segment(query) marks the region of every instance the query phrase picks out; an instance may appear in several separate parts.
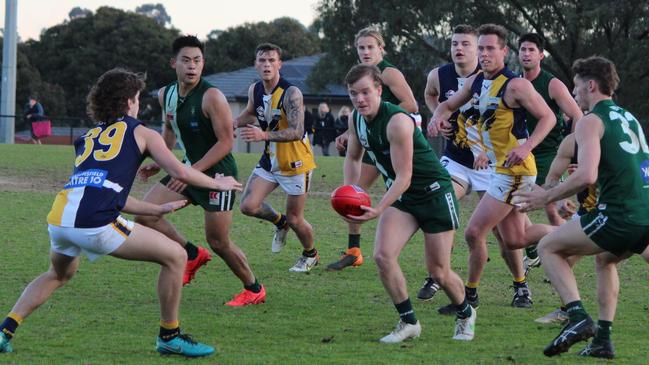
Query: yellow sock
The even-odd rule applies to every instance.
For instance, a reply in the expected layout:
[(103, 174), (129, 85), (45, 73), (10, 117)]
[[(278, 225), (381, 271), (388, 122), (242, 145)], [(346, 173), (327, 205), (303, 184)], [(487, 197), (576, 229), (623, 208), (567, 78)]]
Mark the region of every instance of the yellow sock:
[(13, 312), (11, 312), (6, 316), (10, 318), (11, 318), (16, 321), (19, 325), (21, 325), (23, 321), (23, 317)]
[(472, 282), (468, 281), (466, 284), (466, 287), (470, 288), (475, 289), (479, 287), (479, 281), (477, 282)]
[(523, 277), (517, 278), (516, 277), (513, 279), (515, 283), (522, 283), (526, 281), (526, 277), (524, 275)]

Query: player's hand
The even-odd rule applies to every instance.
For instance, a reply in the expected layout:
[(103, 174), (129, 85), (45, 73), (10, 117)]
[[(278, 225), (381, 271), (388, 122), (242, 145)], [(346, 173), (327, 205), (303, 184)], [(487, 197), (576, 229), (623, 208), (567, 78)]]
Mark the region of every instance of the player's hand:
[(160, 205), (161, 210), (159, 215), (157, 216), (161, 216), (168, 213), (171, 213), (184, 207), (188, 204), (188, 200), (176, 200), (178, 201), (174, 201), (163, 204)]
[(509, 168), (520, 164), (527, 158), (531, 151), (525, 144), (524, 144), (510, 150), (506, 157), (505, 162), (503, 166)]
[(248, 142), (252, 142), (263, 141), (267, 140), (267, 132), (263, 131), (259, 127), (252, 125), (248, 125), (245, 127), (240, 129), (240, 134), (244, 141)]
[(576, 205), (572, 200), (568, 199), (564, 199), (564, 200), (557, 202), (556, 201), (558, 214), (564, 219), (569, 219), (575, 214), (577, 210), (577, 206)]
[(490, 167), (489, 166), (490, 161), (485, 152), (481, 152), (476, 156), (474, 156), (474, 160), (473, 169), (478, 170), (486, 169)]
[(349, 137), (349, 131), (346, 131), (339, 136), (335, 138), (335, 144), (336, 148), (339, 152), (343, 152), (346, 150)]
[(174, 178), (170, 178), (170, 180), (167, 184), (166, 187), (169, 189), (178, 193), (182, 193), (185, 189), (187, 186), (187, 184), (179, 180)]
[(454, 134), (453, 128), (451, 124), (447, 121), (442, 121), (439, 131), (445, 139), (449, 140), (453, 138)]
[(225, 191), (232, 191), (232, 190), (241, 192), (243, 189), (243, 185), (239, 182), (232, 176), (224, 176), (221, 174), (216, 174), (214, 178), (219, 185), (218, 190)]
[(522, 212), (528, 212), (533, 210), (544, 209), (547, 204), (549, 203), (547, 197), (547, 191), (535, 185), (531, 191), (517, 191), (513, 193), (514, 197), (511, 202), (518, 207), (518, 210)]
[(360, 207), (365, 213), (359, 216), (348, 215), (344, 218), (347, 222), (354, 223), (363, 223), (376, 218), (381, 214), (381, 211), (373, 207), (369, 206), (361, 205)]
[(156, 174), (160, 171), (160, 167), (155, 163), (150, 163), (148, 164), (140, 167), (138, 171), (138, 175), (141, 181), (145, 182), (148, 181), (148, 178), (155, 175)]
[(427, 132), (428, 136), (432, 137), (436, 137), (439, 135), (440, 129), (441, 129), (443, 120), (441, 119), (435, 119), (432, 116), (427, 126)]
[(572, 164), (572, 163), (568, 165), (567, 170), (567, 171), (569, 175), (573, 173), (577, 170), (578, 166), (578, 164)]

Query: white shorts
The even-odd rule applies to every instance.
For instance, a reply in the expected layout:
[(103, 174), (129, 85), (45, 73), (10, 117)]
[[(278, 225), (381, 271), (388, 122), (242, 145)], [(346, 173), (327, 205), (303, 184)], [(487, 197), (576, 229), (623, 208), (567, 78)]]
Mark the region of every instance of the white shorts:
[(531, 191), (532, 188), (536, 180), (536, 176), (509, 175), (493, 172), (491, 172), (490, 183), (486, 193), (498, 200), (508, 204), (512, 204), (513, 193), (517, 191)]
[(277, 184), (285, 191), (287, 195), (293, 195), (297, 196), (306, 194), (309, 190), (311, 182), (312, 170), (301, 174), (288, 176), (269, 172), (260, 167), (256, 167), (253, 171), (252, 174), (256, 175), (266, 180)]
[(95, 228), (85, 228), (63, 227), (52, 225), (48, 225), (48, 229), (50, 237), (51, 251), (71, 257), (76, 257), (83, 253), (90, 261), (94, 261), (103, 256), (110, 254), (122, 245), (134, 227), (134, 223), (119, 216), (114, 222), (104, 226)]
[(493, 169), (491, 167), (486, 169), (477, 170), (470, 168), (458, 163), (446, 156), (443, 156), (440, 160), (441, 163), (446, 169), (453, 179), (462, 181), (467, 184), (467, 196), (471, 191), (482, 192), (487, 191), (489, 186), (490, 177)]

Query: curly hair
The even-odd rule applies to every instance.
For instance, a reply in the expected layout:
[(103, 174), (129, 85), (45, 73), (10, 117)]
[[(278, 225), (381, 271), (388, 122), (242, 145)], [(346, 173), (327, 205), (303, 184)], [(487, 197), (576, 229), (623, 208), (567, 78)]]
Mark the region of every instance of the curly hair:
[(96, 122), (102, 122), (111, 123), (126, 114), (128, 110), (128, 100), (134, 97), (145, 88), (145, 75), (131, 72), (122, 68), (114, 68), (101, 75), (91, 89), (87, 97), (87, 113), (90, 118)]
[(606, 58), (598, 56), (592, 56), (587, 58), (575, 60), (572, 66), (572, 71), (576, 76), (586, 80), (593, 80), (597, 83), (600, 93), (611, 96), (618, 87), (620, 80), (615, 67), (614, 63)]

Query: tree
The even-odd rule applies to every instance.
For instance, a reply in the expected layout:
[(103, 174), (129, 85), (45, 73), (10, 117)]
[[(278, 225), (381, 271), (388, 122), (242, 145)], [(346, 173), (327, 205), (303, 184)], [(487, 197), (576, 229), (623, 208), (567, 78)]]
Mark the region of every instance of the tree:
[(44, 32), (39, 41), (27, 41), (25, 49), (30, 61), (39, 72), (45, 82), (60, 86), (64, 92), (64, 108), (70, 116), (85, 117), (85, 98), (93, 82), (104, 72), (115, 67), (124, 67), (134, 71), (147, 73), (147, 82), (150, 88), (159, 87), (175, 77), (169, 66), (170, 50), (172, 42), (178, 35), (178, 30), (164, 28), (155, 21), (145, 16), (108, 7), (101, 7), (93, 14), (51, 27)]
[[(513, 51), (517, 49), (516, 39), (524, 33), (532, 31), (541, 34), (546, 41), (547, 58), (543, 66), (572, 87), (571, 64), (575, 59), (597, 54), (611, 59), (616, 65), (621, 78), (621, 84), (617, 94), (620, 103), (645, 121), (649, 118), (649, 87), (649, 67), (644, 59), (649, 52), (649, 2), (641, 0), (623, 0), (619, 1), (599, 0), (440, 0), (436, 1), (416, 0), (403, 1), (389, 0), (321, 0), (318, 5), (318, 18), (315, 28), (324, 35), (323, 48), (327, 53), (318, 66), (310, 82), (316, 86), (325, 84), (333, 78), (340, 83), (347, 69), (357, 61), (352, 44), (355, 32), (368, 25), (376, 25), (381, 29), (386, 40), (387, 57), (401, 68), (413, 89), (416, 97), (422, 102), (426, 72), (441, 63), (450, 61), (449, 48), (452, 26), (463, 23), (477, 26), (484, 23), (496, 23), (505, 26), (510, 32), (509, 46)], [(513, 68), (517, 64), (511, 52), (510, 64)]]
[(293, 58), (320, 53), (321, 50), (318, 37), (294, 18), (282, 17), (269, 22), (248, 23), (222, 31), (215, 30), (211, 32), (206, 43), (206, 73), (223, 72), (251, 66), (254, 59), (254, 50), (257, 45), (264, 42), (273, 42), (282, 48), (283, 52), (282, 59), (287, 60)]
[(83, 8), (77, 6), (72, 9), (71, 10), (68, 14), (68, 15), (71, 20), (85, 17), (92, 14), (93, 13), (89, 9)]
[(158, 24), (162, 26), (166, 26), (171, 24), (171, 18), (168, 14), (163, 4), (159, 3), (155, 4), (145, 4), (138, 6), (135, 10), (136, 13), (146, 16), (155, 20)]

